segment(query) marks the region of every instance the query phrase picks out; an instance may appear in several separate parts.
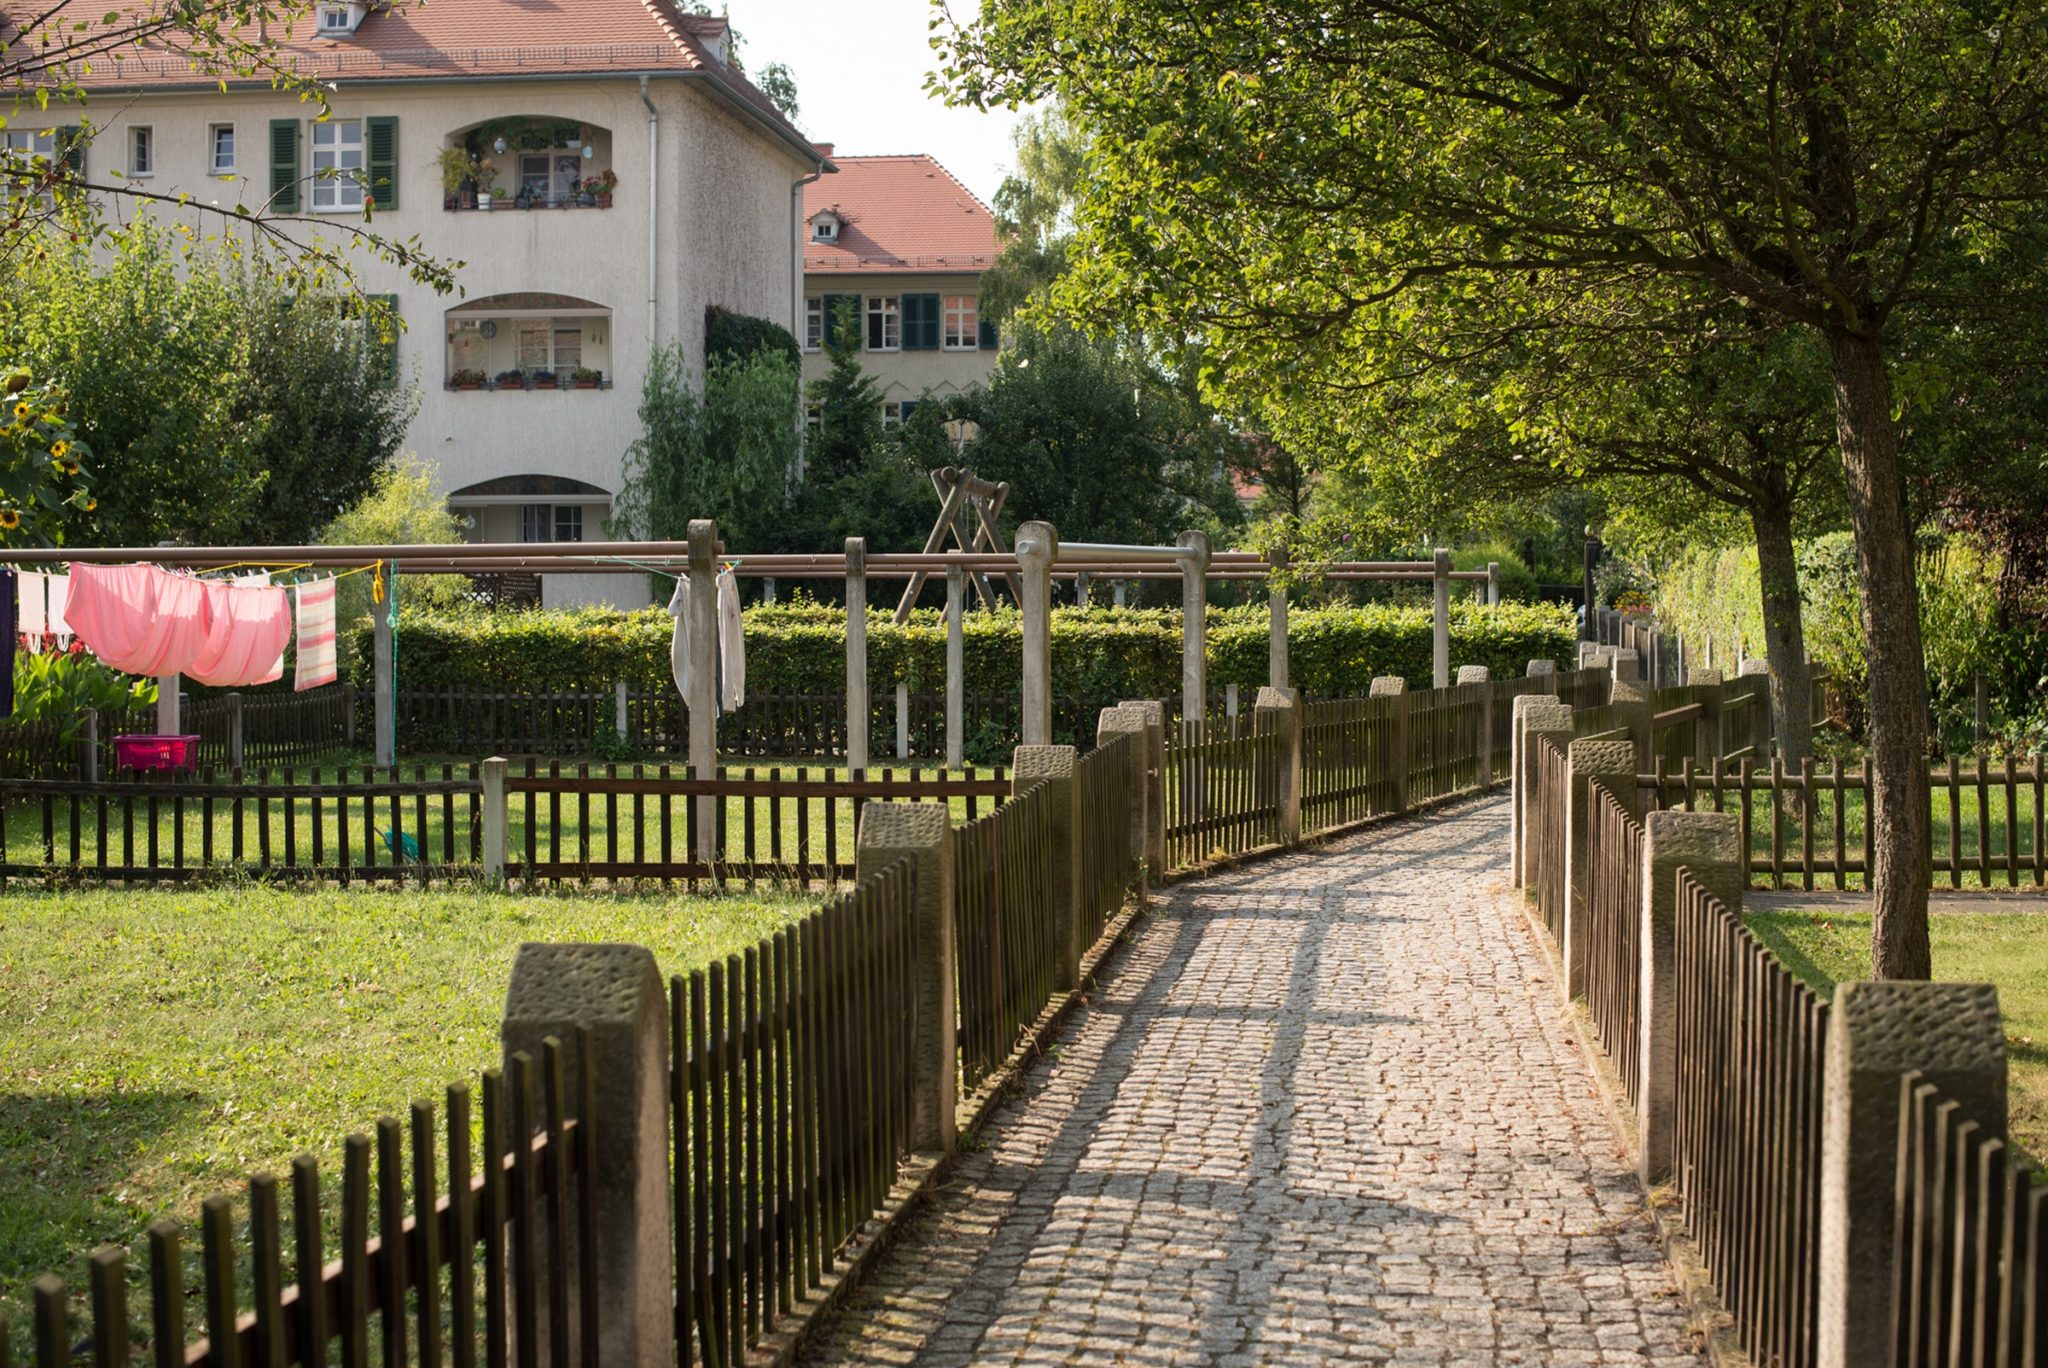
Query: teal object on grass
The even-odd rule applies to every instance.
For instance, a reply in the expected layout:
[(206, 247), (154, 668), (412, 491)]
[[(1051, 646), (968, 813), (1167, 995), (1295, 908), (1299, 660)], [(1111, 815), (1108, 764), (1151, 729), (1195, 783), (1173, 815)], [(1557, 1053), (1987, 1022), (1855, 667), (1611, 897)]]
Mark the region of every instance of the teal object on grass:
[(417, 860), (422, 856), (417, 842), (412, 834), (388, 831), (379, 832), (388, 848), (407, 859)]

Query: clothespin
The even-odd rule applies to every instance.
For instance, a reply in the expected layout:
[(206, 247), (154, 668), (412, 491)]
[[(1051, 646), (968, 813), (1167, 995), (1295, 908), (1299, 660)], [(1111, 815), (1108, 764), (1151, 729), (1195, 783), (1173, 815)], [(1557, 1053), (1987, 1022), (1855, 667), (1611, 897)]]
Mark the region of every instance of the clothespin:
[(374, 564), (371, 590), (373, 603), (381, 604), (384, 599), (383, 569), (384, 561), (380, 558)]

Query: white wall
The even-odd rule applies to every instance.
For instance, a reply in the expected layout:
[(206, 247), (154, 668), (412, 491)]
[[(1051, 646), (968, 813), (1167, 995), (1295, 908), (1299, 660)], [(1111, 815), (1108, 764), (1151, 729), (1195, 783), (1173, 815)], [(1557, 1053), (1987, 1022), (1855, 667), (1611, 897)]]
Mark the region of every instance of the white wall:
[[(886, 403), (917, 399), (927, 391), (940, 396), (961, 392), (984, 380), (996, 368), (997, 350), (968, 350), (862, 351), (860, 358), (863, 370), (877, 382)], [(978, 294), (979, 274), (852, 274), (810, 273), (805, 278), (805, 298), (856, 293), (866, 297), (926, 293), (945, 295)], [(804, 352), (802, 374), (806, 383), (830, 372), (830, 357), (821, 349)], [(799, 342), (804, 340), (801, 322), (798, 329)]]

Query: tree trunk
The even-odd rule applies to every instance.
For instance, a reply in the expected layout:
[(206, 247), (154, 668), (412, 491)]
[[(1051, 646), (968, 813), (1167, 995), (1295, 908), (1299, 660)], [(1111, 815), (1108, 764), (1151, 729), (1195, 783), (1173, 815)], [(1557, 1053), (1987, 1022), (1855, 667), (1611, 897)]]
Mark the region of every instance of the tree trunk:
[(1869, 727), (1872, 767), (1867, 833), (1873, 914), (1872, 971), (1875, 978), (1926, 980), (1931, 977), (1927, 906), (1930, 817), (1926, 749), (1927, 698), (1911, 531), (1906, 521), (1887, 371), (1878, 339), (1841, 330), (1829, 334), (1839, 438), (1856, 547), (1869, 674)]
[(1810, 753), (1813, 721), (1811, 680), (1804, 643), (1802, 606), (1794, 552), (1790, 498), (1767, 497), (1751, 504), (1750, 511), (1757, 549), (1762, 606), (1765, 628), (1765, 652), (1770, 671), (1775, 739), (1787, 769), (1796, 772), (1802, 760)]

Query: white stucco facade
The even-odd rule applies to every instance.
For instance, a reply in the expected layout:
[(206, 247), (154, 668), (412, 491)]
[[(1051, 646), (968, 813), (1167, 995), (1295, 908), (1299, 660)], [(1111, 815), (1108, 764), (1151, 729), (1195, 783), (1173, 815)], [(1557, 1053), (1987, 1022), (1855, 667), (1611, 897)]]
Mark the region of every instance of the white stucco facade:
[[(456, 292), (444, 296), (363, 250), (352, 253), (364, 292), (390, 296), (403, 327), (396, 346), (400, 375), (417, 384), (421, 401), (406, 444), (434, 468), (444, 492), (502, 488), (453, 502), (474, 521), (475, 539), (520, 540), (532, 504), (578, 506), (582, 539), (599, 539), (638, 427), (637, 406), (650, 351), (678, 341), (693, 372), (702, 372), (705, 309), (713, 305), (800, 326), (799, 181), (818, 171), (818, 159), (698, 74), (668, 71), (522, 79), (494, 75), (386, 82), (341, 80), (332, 95), (330, 123), (347, 130), (373, 118), (396, 130), (397, 204), (379, 206), (370, 227), (456, 267)], [(95, 129), (84, 175), (97, 182), (127, 171), (140, 143), (150, 150), (146, 188), (207, 203), (259, 205), (269, 196), (273, 121), (299, 121), (301, 173), (310, 176), (316, 108), (267, 90), (96, 91), (88, 110)], [(616, 174), (610, 207), (512, 208), (521, 150), (483, 151), (501, 174), (492, 212), (447, 208), (437, 154), (472, 131), (524, 118), (576, 129), (570, 143), (527, 154), (559, 158), (563, 176)], [(595, 388), (453, 388), (456, 371), (475, 368), (493, 377), (535, 357), (569, 384), (572, 366), (602, 372)], [(646, 601), (642, 576), (548, 577), (547, 602)], [(291, 232), (336, 241), (361, 210), (333, 211), (334, 231), (296, 224)], [(233, 170), (217, 171), (222, 127), (232, 127)], [(315, 182), (303, 182), (302, 212), (323, 219), (310, 202)], [(539, 476), (530, 499), (511, 486)], [(50, 113), (54, 123), (80, 123), (77, 114)]]
[[(960, 393), (985, 380), (996, 364), (997, 350), (982, 337), (978, 321), (980, 272), (862, 275), (813, 271), (806, 276), (805, 303), (855, 294), (862, 299), (861, 319), (864, 344), (872, 339), (867, 335), (869, 306), (876, 299), (900, 300), (907, 295), (936, 295), (941, 301), (941, 328), (937, 348), (916, 349), (903, 346), (900, 327), (898, 345), (892, 348), (864, 346), (860, 359), (864, 371), (876, 382), (886, 405)], [(977, 321), (971, 346), (947, 346), (944, 324), (945, 300), (975, 300)], [(816, 325), (808, 323), (796, 333), (804, 345), (802, 372), (806, 384), (830, 371), (830, 357), (816, 344)]]

